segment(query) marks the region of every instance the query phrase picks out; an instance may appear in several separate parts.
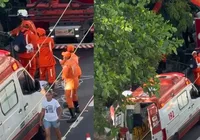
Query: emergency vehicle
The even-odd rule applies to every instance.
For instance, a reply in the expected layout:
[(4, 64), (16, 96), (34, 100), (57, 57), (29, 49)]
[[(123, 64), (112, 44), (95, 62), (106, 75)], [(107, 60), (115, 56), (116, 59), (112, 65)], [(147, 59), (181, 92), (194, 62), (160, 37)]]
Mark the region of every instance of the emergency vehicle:
[[(88, 0), (72, 2), (61, 19), (53, 31), (52, 29), (59, 18), (62, 14), (64, 10), (69, 3), (69, 0), (55, 0), (50, 3), (45, 3), (47, 2), (42, 1), (36, 5), (36, 0), (29, 0), (27, 4), (28, 11), (29, 15), (32, 15), (27, 18), (35, 23), (36, 27), (40, 27), (44, 28), (47, 32), (48, 33), (52, 31), (51, 35), (54, 39), (56, 46), (55, 44), (55, 49), (62, 49), (62, 47), (65, 43), (65, 47), (68, 44), (75, 44), (80, 42), (92, 24), (93, 23), (93, 19), (94, 11), (93, 2), (90, 0), (88, 2)], [(93, 27), (88, 34), (83, 42), (84, 43), (86, 43), (79, 47), (85, 48), (89, 48), (94, 47), (93, 43), (93, 39), (94, 27)]]
[(40, 91), (41, 90), (41, 86), (39, 81), (33, 79), (27, 71), (23, 68), (19, 62), (10, 56), (8, 52), (0, 50), (0, 55), (0, 140), (29, 140), (37, 134), (42, 136), (42, 132), (39, 125), (39, 113), (41, 110), (41, 101), (44, 96)]
[[(131, 94), (128, 98), (136, 104), (132, 105), (128, 105), (125, 114), (125, 127), (129, 127), (129, 131), (133, 132), (136, 127), (138, 127), (142, 130), (144, 126), (149, 127), (151, 134), (151, 138), (147, 139), (158, 140), (177, 140), (182, 138), (195, 124), (199, 122), (200, 118), (200, 95), (197, 89), (184, 74), (180, 73), (175, 73), (171, 73), (161, 74), (157, 76), (160, 82), (160, 89), (159, 93), (161, 98), (158, 98), (154, 95), (150, 97), (145, 93), (141, 87), (137, 88), (134, 92), (130, 91)], [(135, 131), (133, 134), (133, 139), (142, 139), (146, 134), (137, 132), (144, 136), (137, 137)], [(145, 123), (147, 119), (148, 124)]]

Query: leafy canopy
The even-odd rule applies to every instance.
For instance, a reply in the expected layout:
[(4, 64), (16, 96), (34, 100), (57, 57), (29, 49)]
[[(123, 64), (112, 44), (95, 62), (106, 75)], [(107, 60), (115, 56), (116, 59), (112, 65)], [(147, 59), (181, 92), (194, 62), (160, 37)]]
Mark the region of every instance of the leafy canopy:
[(6, 6), (5, 2), (6, 3), (10, 0), (0, 0), (0, 7), (4, 8)]
[(172, 21), (169, 23), (172, 23), (178, 29), (176, 35), (177, 36), (181, 37), (182, 36), (182, 32), (185, 32), (187, 28), (191, 28), (193, 23), (193, 15), (192, 15), (196, 10), (198, 8), (194, 8), (194, 7), (190, 2), (190, 0), (172, 0), (168, 1), (164, 1), (163, 5), (161, 9), (161, 13), (164, 17), (166, 19)]
[(145, 4), (150, 2), (147, 0), (141, 0), (136, 3), (136, 1), (112, 0), (98, 0), (95, 4), (95, 51), (94, 55), (95, 59), (95, 92), (94, 90), (95, 98), (95, 128), (96, 132), (102, 132), (106, 123), (106, 117), (105, 104), (110, 98), (120, 102), (121, 100), (121, 94), (123, 90), (125, 90), (124, 86), (133, 82), (140, 84), (146, 82), (150, 77), (154, 77), (156, 74), (155, 72), (159, 61), (161, 60), (162, 54), (171, 54), (172, 52), (176, 52), (176, 48), (180, 46), (183, 42), (183, 41), (173, 37), (173, 35), (177, 30), (167, 21), (165, 21), (161, 15), (157, 15), (145, 8)]

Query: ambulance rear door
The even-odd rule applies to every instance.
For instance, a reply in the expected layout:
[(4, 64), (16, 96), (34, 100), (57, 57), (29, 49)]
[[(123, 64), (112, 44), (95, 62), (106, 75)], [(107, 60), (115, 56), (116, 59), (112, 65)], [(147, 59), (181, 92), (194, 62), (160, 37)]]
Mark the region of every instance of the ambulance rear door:
[(152, 139), (153, 140), (162, 140), (163, 137), (161, 128), (161, 124), (159, 114), (158, 109), (156, 105), (157, 104), (152, 103), (154, 104), (150, 104), (152, 105), (148, 106), (147, 110), (148, 114), (148, 119), (150, 126), (151, 133)]

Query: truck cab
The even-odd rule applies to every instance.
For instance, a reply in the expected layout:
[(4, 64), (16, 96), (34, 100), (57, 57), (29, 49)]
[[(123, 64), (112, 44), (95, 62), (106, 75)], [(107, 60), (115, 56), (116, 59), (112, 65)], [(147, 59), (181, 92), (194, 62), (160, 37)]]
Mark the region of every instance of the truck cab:
[(27, 71), (23, 68), (19, 62), (10, 56), (1, 54), (0, 57), (0, 140), (29, 140), (38, 133), (39, 127), (39, 113), (41, 110), (41, 101), (44, 95), (40, 93), (41, 87), (39, 81), (33, 79)]

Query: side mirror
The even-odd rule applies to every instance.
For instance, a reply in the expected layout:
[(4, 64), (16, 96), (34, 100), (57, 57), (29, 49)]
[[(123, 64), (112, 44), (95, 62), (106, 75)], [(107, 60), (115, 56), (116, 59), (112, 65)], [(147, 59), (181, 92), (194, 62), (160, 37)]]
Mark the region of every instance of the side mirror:
[(37, 80), (35, 80), (35, 91), (37, 91), (41, 90), (40, 82)]
[(199, 92), (198, 91), (193, 89), (191, 92), (191, 97), (195, 98), (199, 97)]

